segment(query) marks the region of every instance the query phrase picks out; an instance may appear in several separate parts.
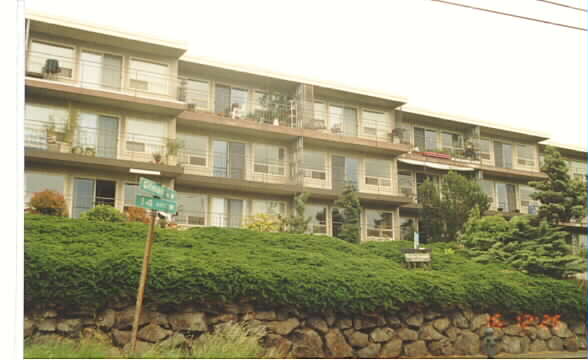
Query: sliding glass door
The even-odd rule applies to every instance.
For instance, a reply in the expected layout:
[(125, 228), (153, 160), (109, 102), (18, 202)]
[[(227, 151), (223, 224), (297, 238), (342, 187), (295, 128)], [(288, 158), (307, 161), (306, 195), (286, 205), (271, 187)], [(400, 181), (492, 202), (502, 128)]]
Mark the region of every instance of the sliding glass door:
[(332, 155), (332, 189), (339, 192), (343, 190), (346, 184), (350, 184), (354, 185), (357, 190), (358, 188), (358, 176), (359, 160), (342, 156)]
[(74, 193), (72, 215), (75, 218), (79, 218), (82, 213), (93, 208), (95, 205), (105, 205), (114, 206), (115, 204), (116, 183), (113, 181), (76, 178), (74, 180)]
[(118, 143), (118, 117), (88, 113), (81, 113), (79, 119), (79, 125), (76, 138), (76, 145), (85, 148), (93, 148), (97, 157), (116, 158)]
[(245, 159), (245, 144), (235, 142), (217, 141), (213, 141), (213, 175), (216, 176), (227, 177), (237, 179), (245, 179), (245, 172), (246, 168)]
[(238, 228), (242, 224), (244, 201), (237, 199), (213, 198), (211, 200), (211, 209), (210, 220), (211, 226), (226, 227), (233, 227)]
[(99, 88), (103, 88), (115, 90), (121, 90), (122, 70), (122, 57), (113, 55), (96, 53), (92, 52), (84, 51), (81, 57), (81, 82), (84, 87)]

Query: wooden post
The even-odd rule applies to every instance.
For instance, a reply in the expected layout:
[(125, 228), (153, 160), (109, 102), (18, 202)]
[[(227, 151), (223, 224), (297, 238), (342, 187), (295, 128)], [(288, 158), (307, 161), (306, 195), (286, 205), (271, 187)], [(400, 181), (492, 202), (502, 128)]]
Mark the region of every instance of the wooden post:
[(157, 214), (157, 210), (152, 210), (152, 217), (145, 247), (143, 262), (140, 280), (138, 289), (136, 305), (131, 337), (131, 347), (130, 349), (131, 353), (135, 351), (136, 346), (136, 342), (143, 302), (144, 292), (147, 280), (152, 247), (153, 243), (155, 225), (155, 221)]

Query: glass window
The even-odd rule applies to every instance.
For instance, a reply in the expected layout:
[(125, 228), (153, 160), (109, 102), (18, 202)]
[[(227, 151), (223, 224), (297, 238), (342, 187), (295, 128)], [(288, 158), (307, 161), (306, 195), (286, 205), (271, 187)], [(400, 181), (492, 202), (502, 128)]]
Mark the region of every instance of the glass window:
[(437, 151), (437, 132), (433, 130), (430, 130), (422, 128), (415, 127), (414, 130), (415, 142), (415, 146), (419, 148), (419, 151)]
[(153, 195), (140, 189), (138, 184), (125, 183), (124, 186), (124, 207), (133, 206), (135, 206), (136, 200), (136, 195), (141, 195), (150, 197)]
[[(28, 71), (38, 73), (47, 73), (59, 76), (65, 78), (73, 78), (74, 60), (74, 48), (46, 43), (36, 41), (32, 41), (30, 47), (28, 63)], [(51, 64), (56, 64), (55, 69)]]
[(393, 239), (393, 213), (389, 212), (374, 210), (370, 210), (366, 210), (367, 224), (367, 236), (370, 237)]
[(359, 160), (353, 158), (335, 155), (333, 155), (331, 160), (332, 168), (332, 188), (336, 191), (342, 191), (347, 184), (354, 185), (356, 189), (358, 188), (359, 172), (358, 173), (359, 164)]
[(517, 144), (517, 162), (519, 166), (534, 167), (535, 165), (535, 146)]
[(126, 128), (127, 132), (126, 137), (127, 151), (165, 154), (165, 150), (167, 137), (168, 124), (166, 121), (146, 119), (142, 119), (129, 117), (127, 119)]
[(326, 128), (326, 122), (327, 114), (326, 105), (325, 103), (315, 102), (314, 105), (314, 119), (313, 124), (315, 128)]
[(418, 223), (414, 218), (408, 217), (402, 217), (401, 215), (400, 220), (400, 224), (401, 240), (410, 241), (414, 241), (414, 233), (418, 231), (417, 228)]
[(146, 92), (164, 95), (169, 94), (169, 69), (167, 65), (131, 59), (129, 69), (129, 84), (130, 88)]
[(25, 106), (25, 136), (24, 134), (25, 147), (29, 147), (43, 149), (47, 149), (48, 136), (47, 130), (52, 128), (56, 133), (56, 141), (63, 141), (64, 139), (69, 117), (69, 110), (63, 107), (27, 103)]
[(210, 221), (212, 226), (227, 227), (240, 227), (242, 223), (244, 201), (236, 199), (212, 198), (211, 201)]
[(325, 153), (305, 150), (303, 160), (303, 165), (305, 170), (304, 175), (306, 177), (315, 179), (324, 180), (326, 179), (326, 168), (325, 163), (326, 157)]
[(181, 80), (182, 88), (181, 86), (180, 100), (185, 102), (189, 104), (194, 104), (195, 109), (209, 110), (209, 97), (210, 87), (208, 81), (185, 79)]
[(442, 140), (443, 150), (454, 152), (454, 151), (463, 150), (463, 136), (456, 134), (448, 133), (444, 132), (441, 134)]
[(72, 216), (77, 219), (84, 212), (91, 209), (97, 205), (105, 205), (114, 206), (115, 202), (116, 183), (114, 181), (74, 178), (74, 185), (73, 212)]
[(310, 217), (309, 228), (309, 233), (322, 234), (327, 234), (327, 228), (326, 223), (327, 207), (319, 205), (307, 204), (305, 208), (305, 216)]
[(494, 202), (494, 184), (492, 181), (486, 180), (481, 180), (480, 182), (480, 186), (483, 192), (488, 196), (491, 203), (492, 205)]
[(535, 192), (535, 189), (529, 186), (525, 185), (519, 185), (519, 193), (521, 204), (522, 209), (525, 213), (534, 215), (537, 213), (539, 202), (531, 198), (531, 194)]
[(267, 200), (252, 200), (252, 206), (251, 215), (265, 214), (275, 216), (286, 216), (286, 207), (285, 203), (281, 201)]
[(81, 57), (80, 81), (84, 87), (97, 88), (104, 88), (118, 90), (121, 88), (122, 71), (122, 57), (113, 55), (83, 51)]
[(178, 158), (179, 163), (183, 164), (199, 166), (207, 166), (208, 161), (208, 137), (184, 133), (177, 133), (177, 139), (182, 146), (181, 150), (179, 151)]
[(34, 193), (46, 190), (50, 190), (58, 192), (62, 194), (64, 193), (65, 176), (61, 175), (50, 174), (35, 172), (25, 171), (25, 204), (28, 204), (31, 198)]
[(482, 160), (491, 160), (491, 147), (490, 140), (486, 139), (480, 139), (480, 156)]
[(570, 176), (581, 181), (586, 182), (587, 178), (588, 170), (588, 166), (586, 162), (578, 161), (569, 161), (569, 172)]
[(365, 159), (366, 174), (365, 183), (369, 185), (384, 186), (388, 187), (391, 186), (391, 163), (389, 160), (371, 159)]
[(332, 133), (341, 135), (350, 136), (357, 136), (357, 119), (356, 110), (351, 108), (346, 108), (338, 106), (329, 105), (329, 127)]
[(231, 109), (233, 112), (233, 118), (244, 118), (248, 112), (248, 90), (245, 89), (231, 88), (230, 92), (231, 102)]
[(279, 146), (259, 144), (255, 144), (255, 172), (283, 176), (285, 175), (285, 149)]
[(363, 110), (362, 113), (362, 121), (363, 135), (371, 137), (389, 139), (389, 135), (392, 130), (391, 122), (386, 119), (385, 113), (381, 112), (376, 112)]
[(515, 185), (511, 184), (500, 183), (496, 183), (496, 195), (498, 203), (497, 207), (500, 211), (509, 212), (513, 212), (516, 208), (516, 204)]
[(202, 194), (197, 194), (181, 192), (177, 192), (177, 213), (176, 220), (179, 224), (194, 225), (206, 225), (207, 201), (207, 196)]
[(494, 142), (494, 154), (496, 167), (505, 168), (512, 168), (513, 154), (512, 149), (512, 145), (498, 142)]
[(413, 177), (411, 172), (409, 171), (398, 171), (398, 175), (399, 187), (400, 192), (406, 196), (412, 197), (414, 195), (413, 184)]
[(116, 117), (98, 114), (81, 112), (79, 115), (79, 125), (76, 132), (75, 145), (84, 149), (89, 148), (95, 149), (95, 156), (111, 158), (116, 158), (118, 147), (118, 123), (119, 119)]

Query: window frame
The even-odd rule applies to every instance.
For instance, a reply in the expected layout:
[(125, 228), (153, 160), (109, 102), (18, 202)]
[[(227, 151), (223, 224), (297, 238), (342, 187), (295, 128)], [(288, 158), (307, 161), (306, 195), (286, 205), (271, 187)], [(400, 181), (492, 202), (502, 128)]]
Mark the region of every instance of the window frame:
[(101, 84), (98, 86), (91, 88), (109, 91), (113, 91), (122, 92), (124, 89), (126, 71), (125, 67), (127, 56), (121, 53), (105, 51), (98, 49), (88, 47), (80, 46), (79, 49), (78, 64), (79, 70), (77, 79), (81, 85), (83, 85), (81, 77), (81, 74), (83, 70), (82, 61), (82, 57), (84, 52), (94, 53), (95, 54), (117, 56), (121, 58), (121, 76), (118, 90), (106, 87)]
[[(269, 144), (253, 143), (253, 155), (254, 159), (253, 164), (253, 170), (255, 174), (261, 174), (265, 176), (283, 177), (287, 176), (286, 170), (287, 168), (287, 158), (288, 156), (286, 148), (284, 146)], [(274, 164), (262, 162), (257, 159), (257, 153), (258, 147), (273, 147), (277, 148), (278, 152), (278, 158), (282, 152), (284, 160), (277, 160), (283, 164)], [(267, 167), (267, 172), (262, 171), (258, 171), (258, 165)], [(271, 170), (273, 168), (282, 170), (277, 173), (272, 173)]]
[(71, 76), (70, 77), (64, 76), (57, 74), (57, 80), (76, 81), (77, 77), (79, 57), (79, 50), (78, 46), (60, 42), (54, 41), (48, 41), (43, 39), (31, 38), (28, 45), (27, 54), (26, 73), (37, 73), (33, 71), (29, 71), (30, 64), (31, 58), (31, 52), (35, 52), (32, 49), (32, 44), (35, 42), (57, 47), (68, 48), (72, 50), (73, 56), (71, 62), (72, 63)]
[[(385, 241), (395, 240), (394, 228), (395, 218), (395, 212), (390, 210), (368, 209), (364, 209), (365, 216), (366, 232), (366, 238), (369, 239)], [(390, 216), (391, 223), (389, 228), (377, 228), (371, 227), (371, 224), (369, 222), (369, 212), (376, 212), (381, 219), (383, 217), (379, 214), (386, 214)], [(370, 231), (374, 231), (378, 232), (379, 236), (370, 235)], [(391, 236), (381, 236), (385, 233), (389, 233)]]
[[(210, 111), (211, 105), (211, 98), (213, 91), (211, 90), (212, 88), (212, 83), (214, 83), (210, 80), (195, 77), (187, 76), (180, 76), (178, 77), (180, 81), (184, 80), (198, 82), (207, 83), (208, 87), (208, 95), (206, 99), (207, 105), (206, 107), (202, 107), (198, 106), (198, 101), (197, 101), (193, 104), (196, 104), (195, 109), (197, 110)], [(193, 102), (188, 101), (189, 96), (185, 94), (184, 96), (184, 100), (179, 100), (188, 104)]]
[[(128, 56), (128, 63), (126, 67), (127, 72), (126, 81), (128, 89), (138, 92), (160, 96), (171, 96), (171, 85), (172, 77), (170, 64), (160, 62), (156, 60), (149, 59), (133, 56)], [(132, 61), (136, 61), (156, 65), (164, 66), (167, 68), (166, 81), (166, 89), (165, 93), (156, 92), (135, 87), (131, 86), (131, 80), (143, 81), (144, 80), (133, 79), (132, 76), (133, 69), (132, 68)], [(153, 76), (161, 76), (161, 75), (153, 73), (149, 73)]]
[[(313, 181), (317, 181), (326, 182), (328, 179), (328, 164), (329, 154), (325, 151), (303, 150), (303, 170), (305, 179), (309, 179)], [(323, 170), (311, 169), (307, 168), (304, 160), (304, 156), (308, 153), (319, 153), (323, 154)], [(314, 177), (315, 173), (323, 174), (323, 177)]]
[[(364, 112), (377, 113), (383, 115), (383, 123), (386, 124), (387, 120), (392, 120), (386, 115), (390, 113), (383, 110), (377, 110), (373, 108), (365, 107), (361, 107), (361, 115), (359, 121), (359, 126), (361, 131), (360, 135), (364, 137), (371, 138), (375, 138), (376, 140), (381, 139), (386, 139), (390, 141), (389, 135), (391, 134), (394, 127), (391, 121), (388, 126), (381, 130), (377, 123), (375, 129), (376, 131), (376, 135), (370, 135), (365, 132)], [(384, 136), (379, 136), (382, 131), (384, 132)]]
[[(364, 185), (372, 187), (374, 186), (379, 188), (381, 187), (388, 188), (392, 188), (392, 176), (394, 164), (393, 164), (392, 160), (372, 158), (363, 158), (364, 172)], [(368, 175), (368, 164), (370, 161), (387, 162), (389, 166), (388, 177), (384, 177)], [(376, 179), (376, 184), (368, 184), (368, 178), (372, 179)]]

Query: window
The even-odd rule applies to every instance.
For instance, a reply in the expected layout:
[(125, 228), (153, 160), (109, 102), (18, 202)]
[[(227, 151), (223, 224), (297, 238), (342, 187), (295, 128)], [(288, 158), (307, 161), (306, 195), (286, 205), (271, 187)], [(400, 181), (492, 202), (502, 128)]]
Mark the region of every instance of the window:
[(212, 144), (213, 154), (213, 176), (227, 177), (237, 179), (244, 179), (246, 174), (245, 153), (245, 144), (241, 143), (221, 141), (214, 140)]
[(305, 150), (304, 153), (303, 163), (304, 171), (304, 177), (313, 179), (322, 180), (326, 180), (326, 168), (325, 163), (326, 157), (325, 153), (321, 152), (309, 151)]
[(350, 136), (357, 136), (357, 119), (356, 110), (351, 108), (347, 108), (338, 106), (329, 105), (328, 109), (329, 123), (329, 127), (332, 133), (341, 135)]
[[(70, 47), (51, 44), (36, 41), (32, 41), (30, 45), (28, 71), (36, 73), (49, 73), (64, 78), (73, 78), (74, 60), (74, 49)], [(57, 61), (57, 66), (54, 71), (50, 63)]]
[(429, 180), (439, 189), (440, 180), (438, 175), (427, 175), (419, 173), (417, 173), (416, 175), (417, 195), (419, 186), (423, 184), (425, 181)]
[(76, 133), (75, 141), (75, 145), (84, 149), (89, 148), (94, 149), (96, 156), (110, 158), (116, 158), (118, 145), (118, 118), (112, 116), (82, 112), (79, 116), (79, 126)]
[(82, 213), (93, 208), (97, 205), (105, 205), (114, 206), (115, 200), (116, 183), (114, 181), (74, 178), (73, 210), (72, 216), (77, 219)]
[(286, 216), (286, 207), (285, 203), (281, 201), (267, 200), (252, 200), (251, 209), (251, 215), (265, 214), (275, 216)]
[(538, 207), (540, 202), (532, 199), (530, 195), (535, 192), (535, 189), (529, 186), (525, 185), (519, 185), (519, 193), (521, 204), (522, 209), (525, 213), (533, 215), (537, 214)]
[(129, 69), (129, 87), (133, 89), (156, 94), (165, 95), (169, 95), (169, 70), (168, 65), (154, 63), (135, 59), (131, 59)]
[(245, 118), (248, 114), (249, 92), (247, 89), (243, 89), (220, 85), (216, 85), (215, 90), (215, 112), (224, 114), (228, 116), (229, 115), (235, 119)]
[(180, 97), (180, 101), (184, 101), (189, 104), (194, 104), (195, 109), (209, 110), (209, 98), (210, 86), (208, 81), (185, 79), (181, 79)]
[(421, 151), (437, 151), (437, 132), (433, 130), (430, 130), (422, 128), (414, 127), (415, 146)]
[(53, 127), (57, 134), (56, 141), (63, 141), (69, 118), (69, 110), (64, 107), (52, 106), (40, 104), (33, 104), (27, 103), (25, 106), (25, 147), (29, 147), (43, 149), (47, 149), (47, 129)]
[(390, 239), (393, 239), (393, 213), (389, 212), (373, 210), (366, 210), (367, 224), (367, 236), (370, 237)]
[(404, 195), (410, 197), (414, 196), (413, 183), (413, 177), (411, 172), (409, 171), (398, 171), (399, 191)]
[(255, 160), (254, 171), (257, 173), (261, 173), (280, 176), (285, 176), (285, 149), (281, 147), (272, 145), (255, 144)]
[(121, 86), (122, 72), (122, 57), (114, 55), (83, 51), (81, 55), (81, 60), (80, 81), (84, 87), (97, 88), (104, 88), (116, 90), (120, 90)]
[(392, 131), (391, 122), (386, 118), (385, 113), (381, 112), (368, 111), (364, 110), (362, 112), (362, 127), (364, 136), (372, 137), (380, 139), (389, 139), (389, 135)]
[(588, 169), (587, 163), (582, 161), (577, 161), (571, 160), (573, 161), (569, 161), (569, 173), (571, 177), (581, 181), (586, 182), (587, 179)]
[(207, 167), (208, 161), (208, 136), (201, 136), (184, 133), (177, 133), (177, 139), (183, 146), (179, 155), (179, 163), (186, 165), (201, 166)]
[(512, 145), (498, 142), (494, 141), (494, 148), (495, 166), (502, 168), (507, 168), (511, 169), (513, 160)]
[(441, 134), (443, 150), (452, 153), (463, 153), (464, 147), (463, 136), (461, 135), (450, 133), (444, 132)]
[(369, 185), (387, 187), (391, 187), (391, 162), (387, 160), (371, 159), (365, 159), (365, 165), (366, 169), (365, 184)]
[(31, 198), (34, 193), (46, 190), (50, 190), (58, 192), (62, 194), (64, 193), (65, 176), (61, 175), (43, 173), (35, 172), (25, 171), (25, 205), (27, 205)]
[(499, 211), (510, 212), (514, 212), (516, 209), (516, 194), (515, 185), (511, 184), (500, 183), (496, 183), (497, 208)]
[(349, 184), (353, 185), (358, 190), (359, 164), (359, 160), (345, 156), (333, 155), (331, 160), (332, 168), (332, 189), (338, 192), (343, 191), (344, 187)]
[(261, 123), (277, 125), (287, 125), (290, 113), (290, 103), (288, 97), (284, 95), (276, 93), (268, 93), (260, 91), (255, 91), (254, 96), (254, 109), (253, 114), (248, 115), (248, 117), (252, 117)]
[(153, 154), (158, 153), (164, 156), (165, 152), (168, 126), (168, 122), (164, 121), (147, 119), (131, 118), (127, 118), (127, 123), (126, 146), (128, 151), (137, 152), (143, 152)]
[(327, 234), (327, 225), (326, 221), (327, 209), (325, 206), (309, 204), (307, 204), (305, 208), (305, 216), (311, 219), (308, 226), (308, 232), (316, 234)]
[(181, 192), (177, 192), (177, 212), (176, 221), (181, 224), (190, 225), (199, 225), (201, 226), (206, 224), (207, 203), (208, 199), (206, 195)]
[(573, 254), (578, 255), (579, 255), (585, 258), (586, 256), (586, 251), (588, 247), (588, 238), (587, 234), (583, 233), (573, 233), (572, 236), (572, 246)]
[(491, 205), (495, 203), (494, 190), (494, 184), (492, 181), (486, 180), (481, 180), (480, 182), (480, 186), (482, 190), (489, 198)]
[(535, 146), (516, 144), (517, 150), (517, 165), (525, 167), (529, 167), (534, 168), (535, 166)]
[(227, 227), (240, 227), (242, 223), (244, 210), (243, 209), (244, 201), (237, 199), (211, 198), (211, 204), (210, 221), (212, 226)]
[(311, 128), (318, 129), (326, 129), (327, 109), (326, 111), (327, 108), (325, 103), (315, 102), (314, 105), (313, 110), (314, 114), (312, 123), (311, 124)]
[(490, 161), (491, 159), (491, 145), (490, 140), (486, 139), (480, 139), (480, 156), (482, 160), (486, 160)]

